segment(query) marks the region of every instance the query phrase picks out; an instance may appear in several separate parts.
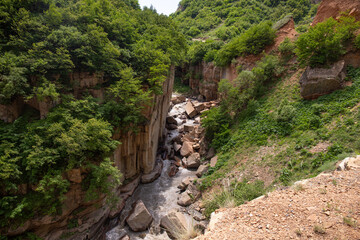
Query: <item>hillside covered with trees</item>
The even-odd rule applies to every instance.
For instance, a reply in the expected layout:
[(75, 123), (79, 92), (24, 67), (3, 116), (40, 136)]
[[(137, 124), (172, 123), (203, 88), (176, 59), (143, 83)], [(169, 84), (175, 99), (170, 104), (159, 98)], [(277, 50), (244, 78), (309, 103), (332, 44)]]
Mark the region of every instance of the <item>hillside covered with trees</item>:
[[(72, 1), (54, 0), (5, 0), (0, 3), (0, 102), (4, 106), (10, 106), (18, 101), (25, 102), (51, 103), (54, 108), (41, 120), (38, 111), (26, 104), (20, 117), (12, 123), (0, 122), (0, 227), (4, 230), (10, 226), (15, 228), (30, 218), (43, 215), (54, 215), (58, 214), (70, 183), (63, 175), (72, 168), (80, 168), (89, 173), (82, 184), (89, 200), (96, 198), (103, 193), (109, 193), (113, 187), (120, 184), (121, 174), (109, 158), (115, 148), (121, 143), (112, 139), (113, 131), (131, 131), (147, 121), (142, 113), (153, 94), (161, 94), (163, 81), (167, 78), (171, 64), (176, 64), (181, 60), (185, 49), (185, 39), (169, 18), (149, 9), (141, 10), (136, 0), (76, 0)], [(95, 86), (76, 93), (79, 83), (74, 76), (84, 74), (98, 80)], [(92, 91), (105, 89), (102, 98), (91, 95)]]

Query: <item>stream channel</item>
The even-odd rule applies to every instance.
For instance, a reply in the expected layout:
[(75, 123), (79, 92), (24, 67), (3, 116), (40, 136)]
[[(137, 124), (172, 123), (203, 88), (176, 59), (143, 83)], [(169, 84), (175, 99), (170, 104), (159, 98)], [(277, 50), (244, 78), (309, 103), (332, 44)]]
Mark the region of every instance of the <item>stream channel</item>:
[[(188, 98), (186, 101), (172, 106), (171, 110), (169, 111), (168, 116), (174, 117), (178, 124), (178, 129), (175, 129), (171, 130), (167, 129), (166, 138), (164, 142), (165, 146), (159, 146), (159, 149), (167, 149), (168, 154), (164, 153), (158, 155), (157, 159), (163, 162), (163, 168), (160, 177), (151, 183), (139, 185), (132, 196), (128, 200), (118, 219), (118, 225), (106, 233), (106, 240), (119, 240), (123, 236), (125, 231), (131, 240), (145, 239), (146, 240), (161, 240), (170, 239), (164, 230), (163, 232), (160, 227), (160, 219), (171, 211), (175, 209), (182, 212), (186, 212), (185, 208), (178, 205), (177, 202), (181, 192), (178, 187), (184, 178), (189, 177), (196, 177), (196, 171), (187, 169), (180, 166), (177, 173), (171, 177), (172, 166), (172, 162), (168, 157), (173, 146), (172, 140), (180, 134), (178, 130), (182, 128), (182, 125), (194, 126), (199, 125), (198, 121), (188, 118), (185, 111), (185, 105), (187, 104)], [(139, 200), (141, 200), (153, 217), (153, 221), (148, 230), (143, 232), (133, 232), (126, 223), (126, 219), (132, 209), (132, 205)], [(191, 218), (190, 214), (185, 216)], [(165, 156), (164, 160), (160, 156)]]

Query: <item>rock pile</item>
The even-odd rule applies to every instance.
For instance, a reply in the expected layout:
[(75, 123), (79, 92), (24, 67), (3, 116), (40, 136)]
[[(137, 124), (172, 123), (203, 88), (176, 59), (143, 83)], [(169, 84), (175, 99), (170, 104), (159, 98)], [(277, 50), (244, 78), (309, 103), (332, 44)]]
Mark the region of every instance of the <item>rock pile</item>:
[[(170, 154), (166, 157), (174, 161), (174, 165), (178, 167), (181, 165), (186, 168), (192, 169), (196, 169), (200, 168), (198, 176), (202, 176), (207, 170), (208, 163), (202, 165), (201, 161), (201, 157), (205, 157), (208, 161), (214, 154), (213, 150), (209, 151), (210, 157), (208, 156), (204, 136), (204, 130), (200, 125), (201, 119), (200, 114), (205, 111), (219, 104), (215, 101), (205, 102), (200, 102), (196, 100), (187, 100), (182, 96), (172, 97), (172, 108), (166, 120), (166, 126), (169, 136), (173, 136), (170, 140), (169, 145), (171, 149), (169, 150)], [(175, 129), (177, 129), (178, 134), (173, 134)]]

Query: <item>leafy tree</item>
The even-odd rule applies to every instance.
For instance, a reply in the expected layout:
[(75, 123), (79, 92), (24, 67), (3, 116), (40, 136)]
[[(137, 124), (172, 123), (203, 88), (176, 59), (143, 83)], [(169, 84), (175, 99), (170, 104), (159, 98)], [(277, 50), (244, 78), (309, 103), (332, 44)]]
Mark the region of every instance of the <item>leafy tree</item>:
[(346, 44), (353, 36), (354, 31), (359, 28), (359, 24), (355, 22), (355, 18), (343, 16), (337, 21), (331, 18), (323, 22), (319, 23), (314, 27), (310, 28), (308, 32), (301, 35), (296, 42), (297, 47), (295, 51), (301, 64), (305, 65), (309, 65), (312, 67), (320, 66), (333, 63), (343, 54), (345, 53)]

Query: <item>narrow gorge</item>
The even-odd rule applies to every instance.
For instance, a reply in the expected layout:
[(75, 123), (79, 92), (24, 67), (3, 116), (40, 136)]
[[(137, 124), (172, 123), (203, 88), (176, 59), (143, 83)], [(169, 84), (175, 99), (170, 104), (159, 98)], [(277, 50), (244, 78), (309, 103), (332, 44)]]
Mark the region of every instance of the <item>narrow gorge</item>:
[(360, 239), (359, 171), (360, 167), (360, 10), (360, 2), (355, 0), (180, 0), (176, 11), (168, 15), (137, 0), (5, 0), (0, 3), (0, 240), (100, 240), (281, 239)]

